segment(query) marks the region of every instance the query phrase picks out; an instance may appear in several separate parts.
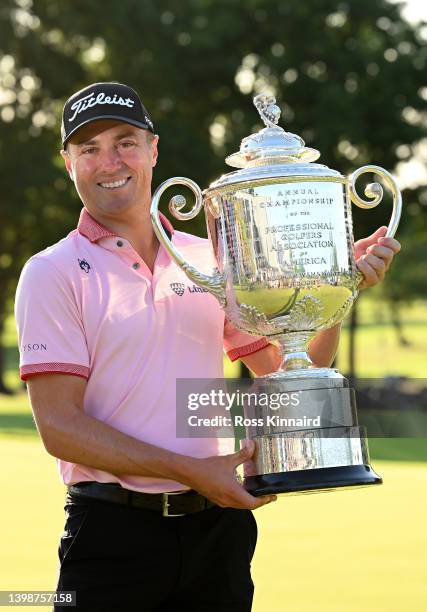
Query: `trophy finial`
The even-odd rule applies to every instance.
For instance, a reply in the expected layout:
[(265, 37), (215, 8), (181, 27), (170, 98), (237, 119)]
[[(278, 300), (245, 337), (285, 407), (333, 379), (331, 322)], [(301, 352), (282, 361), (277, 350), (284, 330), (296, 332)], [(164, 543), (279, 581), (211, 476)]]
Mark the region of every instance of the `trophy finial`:
[(303, 139), (297, 135), (286, 131), (278, 124), (282, 110), (276, 103), (276, 98), (271, 93), (263, 92), (253, 97), (253, 103), (266, 127), (246, 137), (241, 142), (240, 151), (226, 157), (226, 164), (236, 168), (244, 168), (266, 166), (273, 164), (276, 166), (280, 163), (285, 164), (299, 162), (310, 162), (316, 160), (320, 155), (318, 151), (305, 146)]
[(275, 97), (266, 93), (261, 93), (253, 98), (253, 102), (259, 113), (261, 118), (266, 126), (267, 127), (275, 127), (278, 123), (281, 113), (280, 108), (276, 105), (276, 101)]

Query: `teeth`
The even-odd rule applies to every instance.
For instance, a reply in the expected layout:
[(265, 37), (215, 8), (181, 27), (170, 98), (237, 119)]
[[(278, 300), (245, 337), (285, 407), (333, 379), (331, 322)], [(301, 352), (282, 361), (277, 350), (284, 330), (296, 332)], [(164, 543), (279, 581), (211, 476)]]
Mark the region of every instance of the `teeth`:
[(100, 186), (104, 188), (112, 189), (115, 188), (120, 187), (126, 184), (127, 180), (128, 179), (125, 179), (121, 180), (109, 183), (100, 183)]

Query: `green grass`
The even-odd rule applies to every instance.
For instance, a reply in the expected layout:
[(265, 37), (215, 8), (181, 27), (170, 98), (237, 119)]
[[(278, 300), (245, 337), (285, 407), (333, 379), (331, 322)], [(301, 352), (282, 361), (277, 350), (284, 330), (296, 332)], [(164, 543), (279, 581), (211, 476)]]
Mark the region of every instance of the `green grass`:
[[(256, 586), (254, 612), (275, 612), (291, 610), (298, 612), (363, 612), (422, 610), (425, 603), (427, 531), (424, 527), (427, 513), (427, 464), (377, 461), (374, 466), (384, 479), (383, 486), (327, 494), (281, 498), (275, 503), (256, 512), (259, 529), (258, 545), (253, 564), (253, 575)], [(37, 438), (5, 436), (0, 439), (0, 485), (2, 493), (2, 520), (0, 524), (0, 590), (52, 590), (56, 584), (58, 542), (63, 526), (64, 487), (60, 484), (54, 459), (46, 453)]]
[(259, 545), (253, 565), (254, 580), (257, 586), (254, 610), (258, 612), (276, 612), (290, 610), (301, 612), (379, 612), (399, 612), (403, 609), (416, 611), (424, 609), (427, 592), (425, 577), (427, 570), (427, 532), (424, 527), (427, 508), (427, 466), (416, 464), (376, 462), (374, 466), (384, 479), (383, 486), (320, 495), (283, 498), (258, 512), (259, 532)]
[[(356, 370), (359, 378), (380, 378), (397, 375), (418, 378), (427, 378), (426, 358), (427, 336), (427, 323), (414, 323), (405, 325), (405, 336), (410, 342), (410, 346), (398, 346), (394, 330), (390, 326), (382, 325), (375, 325), (363, 328), (356, 336)], [(345, 327), (342, 333), (336, 366), (343, 372), (348, 371), (348, 331)]]
[[(389, 309), (385, 303), (375, 296), (379, 293), (373, 289), (371, 298), (363, 294), (358, 303), (360, 326), (356, 335), (356, 370), (359, 378), (382, 378), (386, 376), (407, 376), (413, 378), (427, 378), (427, 303), (422, 301), (415, 302), (412, 306), (402, 309), (401, 316), (404, 336), (409, 342), (409, 346), (401, 346), (398, 341), (397, 335), (391, 324), (391, 317)], [(347, 325), (348, 317), (342, 331), (337, 361), (337, 365), (341, 372), (348, 372), (348, 345), (349, 337)]]

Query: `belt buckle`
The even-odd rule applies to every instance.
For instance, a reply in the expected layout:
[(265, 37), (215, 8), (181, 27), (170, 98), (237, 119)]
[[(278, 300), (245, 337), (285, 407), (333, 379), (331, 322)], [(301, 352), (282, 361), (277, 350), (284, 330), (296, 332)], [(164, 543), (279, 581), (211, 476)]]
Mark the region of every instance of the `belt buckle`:
[(168, 518), (181, 516), (185, 516), (185, 512), (184, 514), (173, 514), (169, 513), (169, 507), (170, 505), (169, 500), (169, 496), (175, 495), (179, 495), (182, 493), (178, 492), (174, 492), (176, 493), (163, 493), (162, 496), (162, 516)]

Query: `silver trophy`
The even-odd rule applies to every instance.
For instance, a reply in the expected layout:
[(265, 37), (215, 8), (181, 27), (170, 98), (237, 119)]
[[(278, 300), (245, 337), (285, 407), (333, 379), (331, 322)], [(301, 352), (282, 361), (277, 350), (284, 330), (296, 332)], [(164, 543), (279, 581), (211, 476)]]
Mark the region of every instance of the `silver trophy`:
[[(357, 296), (362, 276), (356, 267), (353, 252), (351, 202), (362, 208), (373, 208), (381, 202), (384, 191), (379, 183), (369, 184), (365, 190), (366, 201), (356, 191), (356, 181), (363, 173), (377, 174), (393, 194), (393, 208), (387, 236), (394, 236), (399, 222), (402, 204), (401, 195), (394, 179), (386, 170), (374, 165), (362, 166), (349, 177), (318, 163), (319, 151), (305, 146), (303, 139), (278, 127), (280, 112), (273, 96), (262, 94), (254, 97), (254, 103), (265, 125), (262, 130), (243, 139), (239, 151), (227, 157), (226, 164), (238, 169), (222, 176), (203, 191), (190, 179), (179, 177), (169, 179), (160, 185), (152, 198), (151, 215), (155, 233), (174, 261), (183, 269), (190, 280), (213, 294), (224, 309), (226, 316), (235, 327), (245, 332), (264, 336), (280, 345), (284, 357), (280, 371), (254, 380), (255, 392), (299, 393), (299, 408), (285, 406), (276, 411), (277, 424), (267, 423), (267, 408), (259, 407), (251, 410), (266, 425), (247, 428), (247, 436), (255, 440), (256, 448), (252, 462), (244, 470), (244, 487), (254, 495), (277, 493), (303, 493), (381, 483), (381, 478), (371, 469), (365, 429), (358, 426), (354, 393), (347, 380), (335, 369), (314, 367), (308, 355), (308, 344), (318, 332), (336, 325), (345, 317)], [(219, 267), (209, 275), (203, 274), (184, 259), (169, 239), (159, 219), (158, 206), (160, 198), (167, 188), (179, 185), (187, 186), (195, 194), (195, 204), (189, 212), (181, 212), (187, 201), (178, 194), (169, 201), (169, 211), (179, 220), (192, 219), (204, 205), (209, 236)], [(320, 415), (320, 427), (282, 426), (281, 422), (298, 413)]]

